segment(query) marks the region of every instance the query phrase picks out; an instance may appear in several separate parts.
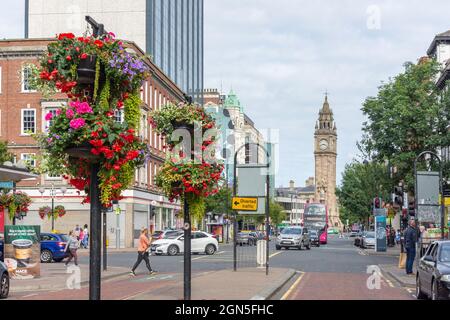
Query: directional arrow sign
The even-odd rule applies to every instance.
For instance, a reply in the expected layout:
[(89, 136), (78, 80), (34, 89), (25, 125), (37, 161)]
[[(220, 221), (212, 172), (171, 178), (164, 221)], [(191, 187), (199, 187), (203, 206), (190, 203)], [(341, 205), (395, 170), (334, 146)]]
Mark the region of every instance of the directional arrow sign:
[(257, 211), (258, 209), (258, 199), (256, 198), (246, 198), (234, 197), (232, 200), (232, 208), (233, 210), (246, 211)]

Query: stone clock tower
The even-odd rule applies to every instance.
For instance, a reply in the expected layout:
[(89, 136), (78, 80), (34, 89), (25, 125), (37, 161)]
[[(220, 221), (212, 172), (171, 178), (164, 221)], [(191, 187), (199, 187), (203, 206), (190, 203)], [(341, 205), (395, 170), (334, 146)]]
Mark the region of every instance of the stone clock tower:
[(323, 106), (319, 113), (319, 118), (315, 130), (314, 148), (315, 152), (315, 172), (316, 184), (315, 201), (319, 203), (324, 203), (328, 206), (329, 216), (329, 223), (330, 227), (341, 226), (335, 193), (336, 189), (336, 171), (337, 149), (337, 130), (332, 111), (328, 102), (328, 97), (326, 96)]

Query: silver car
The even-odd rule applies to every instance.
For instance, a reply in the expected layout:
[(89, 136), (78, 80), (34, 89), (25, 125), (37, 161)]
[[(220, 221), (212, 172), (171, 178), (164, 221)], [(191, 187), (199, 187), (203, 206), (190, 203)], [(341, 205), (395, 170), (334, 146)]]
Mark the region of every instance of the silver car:
[(311, 247), (311, 243), (309, 234), (307, 228), (301, 227), (286, 227), (277, 238), (276, 243), (276, 250), (280, 250), (283, 248), (287, 249), (292, 248), (296, 248), (300, 250), (304, 248), (310, 251)]
[(375, 232), (367, 232), (362, 236), (361, 241), (361, 248), (365, 249), (366, 248), (375, 248), (376, 240), (375, 236)]

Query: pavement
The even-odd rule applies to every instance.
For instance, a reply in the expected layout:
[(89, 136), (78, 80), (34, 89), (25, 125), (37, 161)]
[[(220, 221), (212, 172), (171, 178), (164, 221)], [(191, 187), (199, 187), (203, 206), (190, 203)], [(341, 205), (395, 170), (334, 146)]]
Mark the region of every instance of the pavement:
[(401, 286), (411, 288), (415, 288), (416, 284), (416, 274), (414, 271), (413, 275), (407, 275), (405, 269), (402, 269), (398, 268), (398, 265), (381, 265), (379, 266), (381, 270), (381, 271), (391, 277), (401, 285)]
[[(49, 264), (41, 264), (41, 274), (38, 278), (22, 280), (17, 280), (11, 279), (10, 291), (11, 293), (18, 292), (24, 292), (40, 290), (54, 290), (67, 288), (68, 281), (72, 281), (76, 275), (80, 274), (80, 285), (82, 286), (89, 283), (89, 266), (84, 264), (79, 264), (79, 274), (72, 263), (67, 267), (62, 263), (51, 263)], [(130, 272), (129, 268), (115, 267), (109, 267), (107, 271), (102, 272), (102, 280), (105, 281), (128, 274)]]
[(399, 257), (401, 249), (400, 246), (396, 246), (394, 247), (388, 247), (386, 252), (377, 252), (373, 249), (361, 249), (361, 250), (369, 255), (376, 256), (386, 256)]
[[(198, 275), (192, 279), (192, 300), (268, 300), (280, 290), (296, 273), (294, 269), (274, 268), (270, 269), (269, 275), (266, 275), (265, 269), (251, 268), (253, 269), (240, 269), (236, 272), (229, 270), (225, 270), (208, 272)], [(128, 299), (130, 300), (181, 300), (183, 297), (183, 282), (179, 283), (159, 289), (155, 292), (142, 293)]]

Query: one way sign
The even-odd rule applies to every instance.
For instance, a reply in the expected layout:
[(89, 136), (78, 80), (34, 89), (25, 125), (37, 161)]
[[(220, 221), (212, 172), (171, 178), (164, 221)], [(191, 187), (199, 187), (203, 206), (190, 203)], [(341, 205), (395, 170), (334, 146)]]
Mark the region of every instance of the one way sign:
[(232, 200), (232, 208), (233, 210), (244, 211), (257, 211), (258, 209), (258, 199), (256, 198), (248, 198), (234, 197)]

